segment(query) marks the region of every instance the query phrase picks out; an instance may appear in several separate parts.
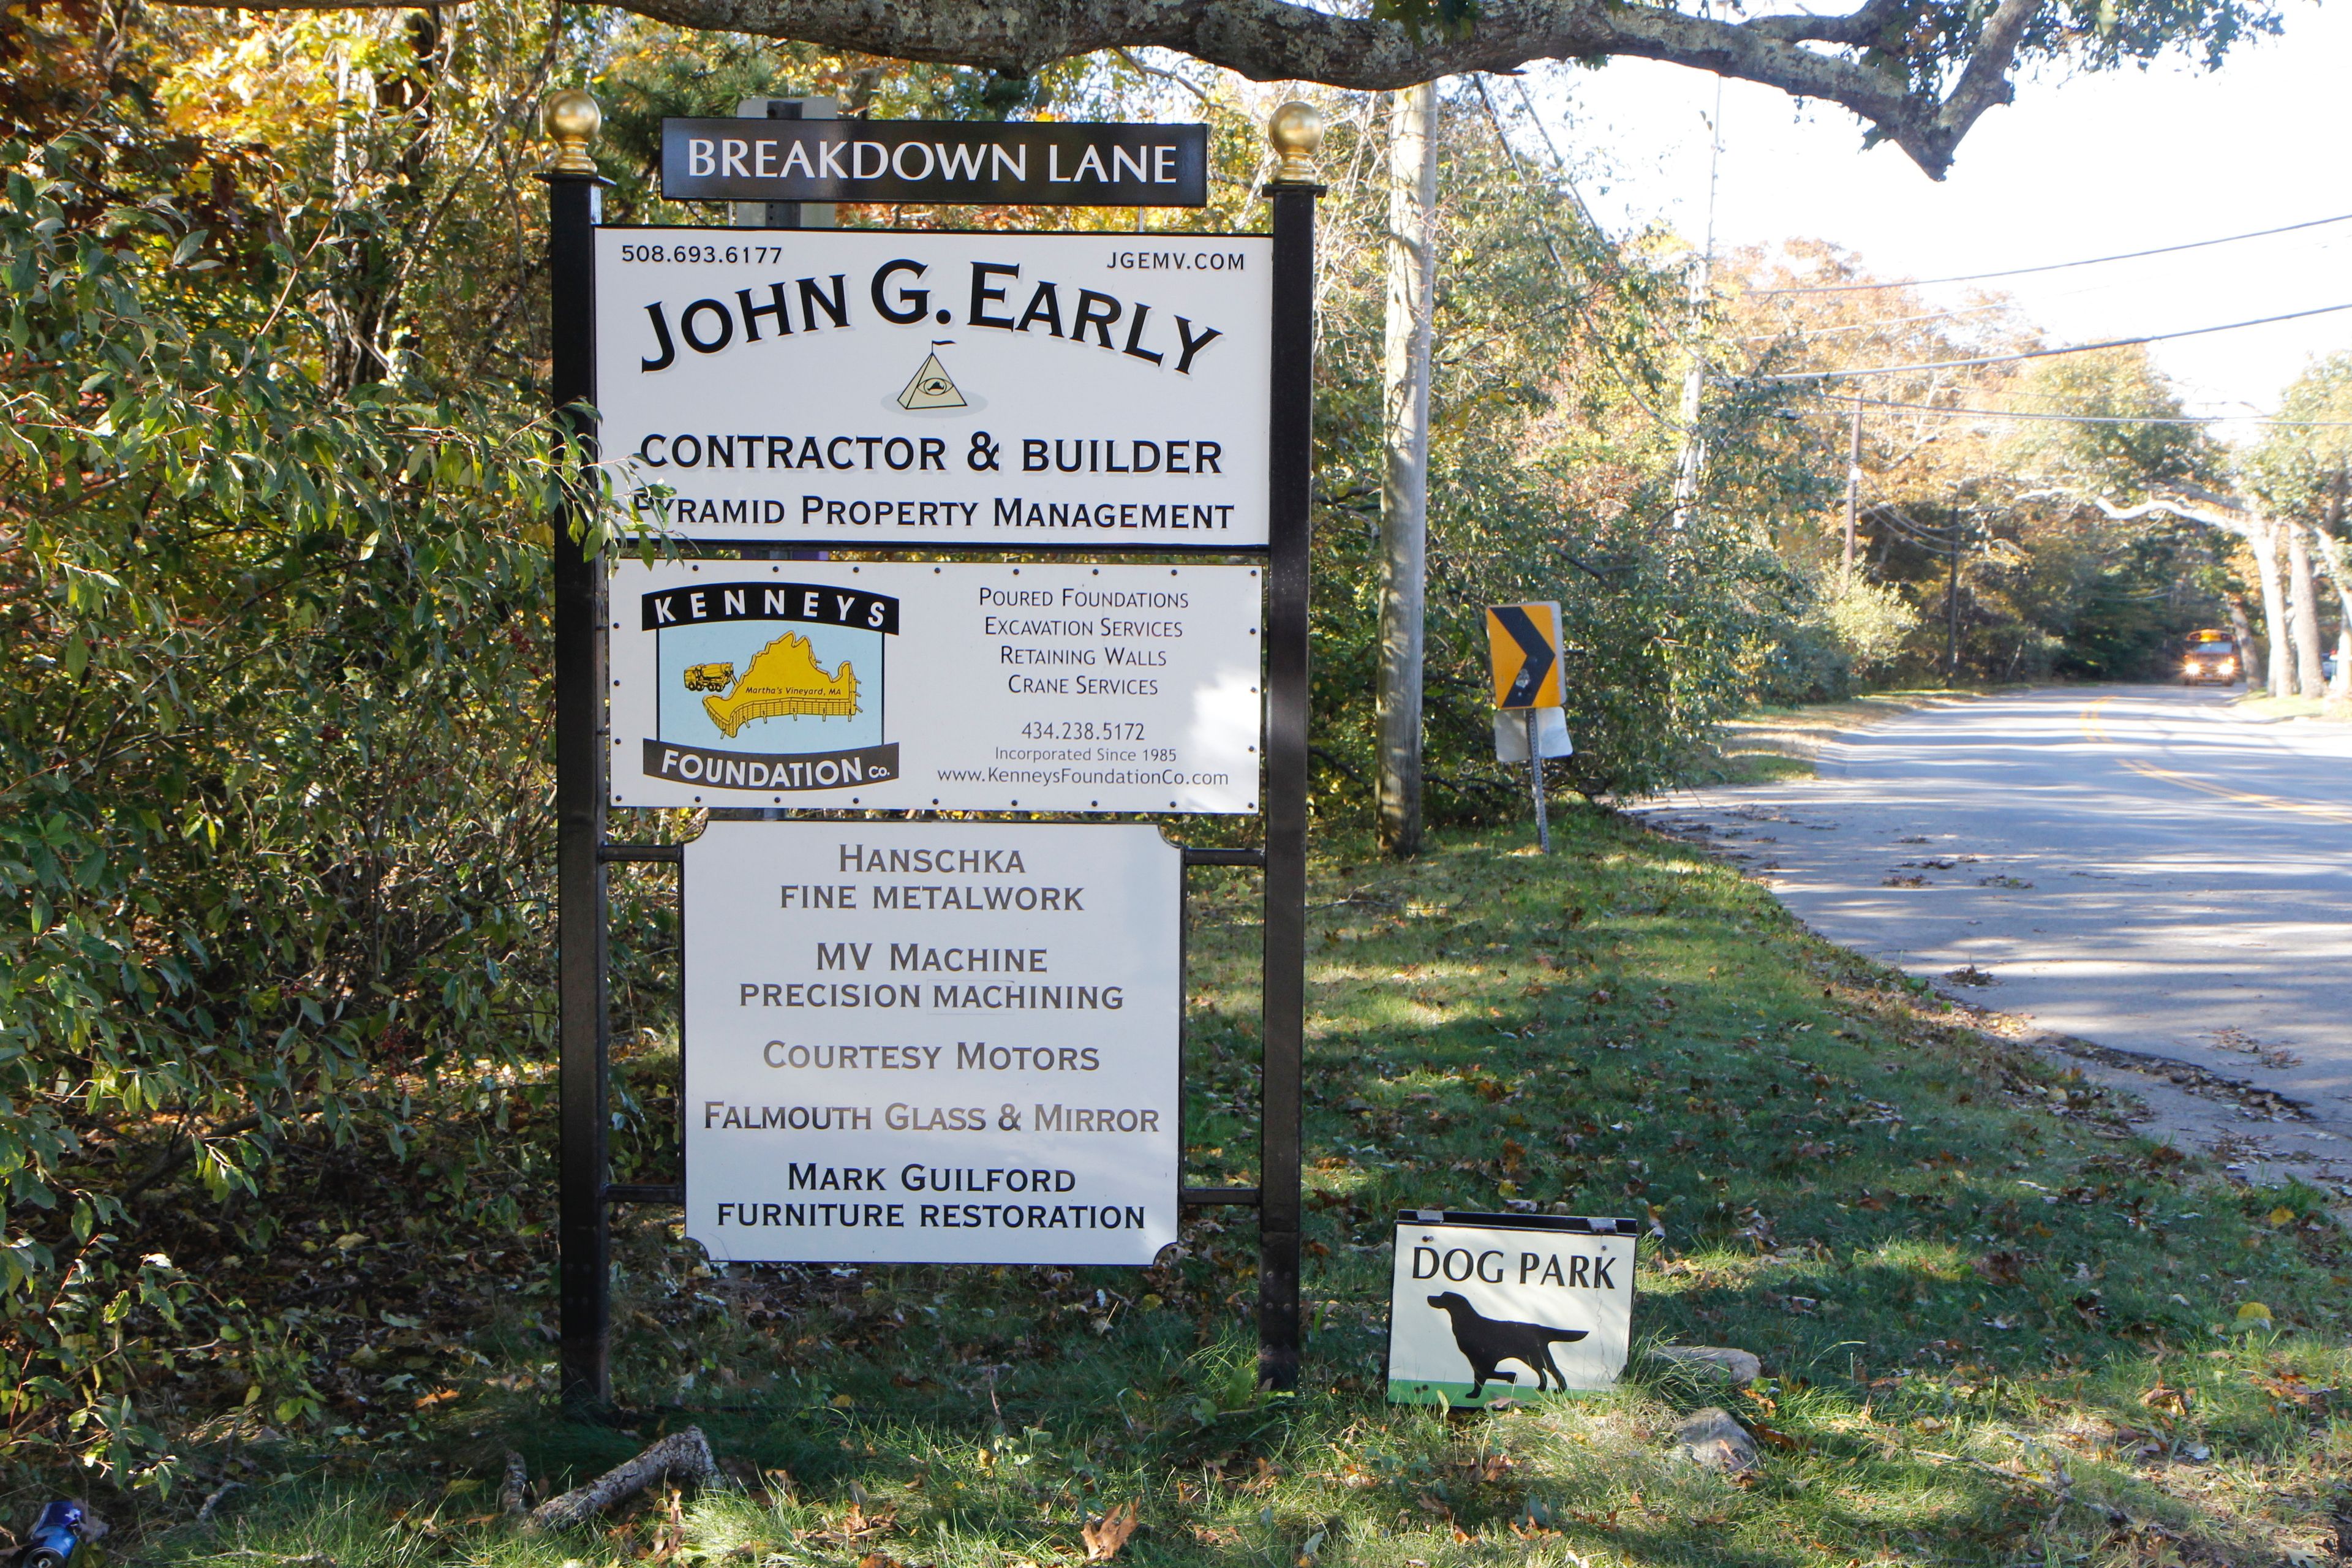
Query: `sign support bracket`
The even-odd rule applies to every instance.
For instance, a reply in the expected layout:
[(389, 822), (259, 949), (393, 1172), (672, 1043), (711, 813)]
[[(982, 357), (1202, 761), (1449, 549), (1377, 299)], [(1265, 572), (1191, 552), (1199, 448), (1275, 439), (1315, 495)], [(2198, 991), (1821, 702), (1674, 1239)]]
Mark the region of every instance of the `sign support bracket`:
[(1528, 745), (1533, 807), (1540, 851), (1548, 855), (1550, 847), (1542, 754), (1538, 742), (1538, 710), (1531, 708), (1524, 710), (1524, 721)]

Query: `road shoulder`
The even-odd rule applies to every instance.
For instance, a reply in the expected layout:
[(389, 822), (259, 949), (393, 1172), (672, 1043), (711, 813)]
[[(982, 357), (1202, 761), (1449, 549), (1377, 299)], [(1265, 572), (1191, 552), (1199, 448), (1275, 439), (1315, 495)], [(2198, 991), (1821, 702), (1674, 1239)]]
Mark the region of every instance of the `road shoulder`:
[(1787, 707), (1763, 707), (1719, 725), (1710, 756), (1699, 766), (1695, 782), (1708, 785), (1739, 786), (1814, 777), (1824, 748), (1846, 735), (1923, 709), (1971, 703), (1984, 693), (1966, 689), (1921, 689), (1864, 695), (1846, 700)]

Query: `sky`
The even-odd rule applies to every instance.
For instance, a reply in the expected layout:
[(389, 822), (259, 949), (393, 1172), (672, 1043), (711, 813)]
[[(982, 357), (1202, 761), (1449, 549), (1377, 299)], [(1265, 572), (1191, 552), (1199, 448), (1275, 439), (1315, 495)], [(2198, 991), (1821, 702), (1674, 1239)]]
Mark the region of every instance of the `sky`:
[[(1933, 182), (1892, 144), (1864, 151), (1858, 121), (1834, 106), (1799, 107), (1778, 90), (1731, 81), (1721, 86), (1722, 151), (1712, 210), (1717, 250), (1790, 237), (1822, 238), (1853, 249), (1878, 277), (1933, 278), (2105, 256), (2352, 213), (2352, 166), (2340, 110), (2352, 49), (2352, 11), (2295, 0), (2282, 37), (2240, 46), (2215, 73), (2178, 65), (2021, 81), (2016, 103), (1989, 110), (1962, 143), (1947, 180)], [(2352, 300), (2352, 222), (2170, 256), (1924, 290), (1941, 304), (1962, 305), (1973, 288), (2006, 289), (2055, 342), (2086, 342), (2244, 320)], [(1662, 219), (1696, 243), (1708, 225), (1709, 123), (1718, 95), (1716, 79), (1684, 68), (1620, 59), (1599, 70), (1560, 71), (1535, 90), (1555, 139), (1606, 169), (1582, 184), (1597, 216), (1613, 227)], [(2273, 412), (2279, 395), (2311, 357), (2352, 347), (2352, 310), (2341, 314), (2155, 344), (2149, 350), (2200, 415)], [(2243, 439), (2249, 426), (2216, 432)]]

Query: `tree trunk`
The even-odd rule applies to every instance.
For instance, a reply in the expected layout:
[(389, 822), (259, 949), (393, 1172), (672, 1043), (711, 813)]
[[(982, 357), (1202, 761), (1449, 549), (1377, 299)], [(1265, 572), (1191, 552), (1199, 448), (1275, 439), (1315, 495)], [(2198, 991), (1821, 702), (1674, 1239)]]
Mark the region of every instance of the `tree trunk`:
[(2267, 693), (2274, 698), (2290, 695), (2289, 645), (2276, 558), (2275, 529), (2267, 521), (2257, 519), (2251, 523), (2244, 537), (2255, 562), (2263, 606), (2267, 660)]
[(2339, 623), (2336, 675), (2326, 693), (2334, 700), (2342, 701), (2352, 696), (2352, 584), (2347, 584), (2347, 564), (2345, 544), (2333, 531), (2342, 521), (2345, 498), (2339, 495), (2332, 498), (2320, 525), (2314, 529), (2311, 539), (2320, 554), (2321, 563), (2334, 589), (2338, 604)]
[(1390, 95), (1390, 222), (1383, 375), (1385, 468), (1381, 534), (1381, 655), (1378, 698), (1380, 766), (1378, 812), (1381, 846), (1393, 856), (1414, 856), (1422, 847), (1423, 823), (1422, 750), (1430, 373), (1433, 305), (1433, 220), (1436, 189), (1435, 89), (1424, 83)]
[(2317, 604), (2311, 552), (2305, 526), (2288, 519), (2280, 524), (2286, 539), (2292, 594), (2292, 627), (2295, 648), (2295, 677), (2298, 694), (2316, 700), (2325, 697)]
[(2237, 669), (2240, 678), (2251, 683), (2253, 662), (2258, 648), (2242, 595), (2230, 594), (2226, 600), (2231, 617), (2237, 652)]

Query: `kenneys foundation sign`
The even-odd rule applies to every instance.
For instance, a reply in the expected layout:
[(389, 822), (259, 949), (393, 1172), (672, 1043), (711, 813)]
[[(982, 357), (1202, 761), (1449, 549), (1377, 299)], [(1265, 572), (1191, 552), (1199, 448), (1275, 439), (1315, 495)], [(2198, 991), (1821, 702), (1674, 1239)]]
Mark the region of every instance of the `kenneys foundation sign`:
[(685, 538), (741, 542), (803, 542), (877, 548), (1250, 549), (1267, 543), (1270, 244), (1264, 237), (604, 227), (596, 232), (597, 397), (602, 458), (638, 516)]
[(666, 199), (1146, 206), (1205, 205), (1208, 131), (1202, 124), (703, 120), (673, 118), (663, 126), (662, 191)]
[(614, 563), (611, 580), (610, 801), (623, 806), (778, 806), (973, 811), (1255, 812), (1259, 802), (1261, 571), (1250, 566), (636, 561)]

